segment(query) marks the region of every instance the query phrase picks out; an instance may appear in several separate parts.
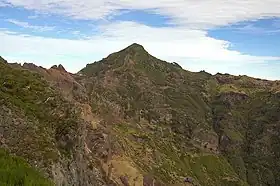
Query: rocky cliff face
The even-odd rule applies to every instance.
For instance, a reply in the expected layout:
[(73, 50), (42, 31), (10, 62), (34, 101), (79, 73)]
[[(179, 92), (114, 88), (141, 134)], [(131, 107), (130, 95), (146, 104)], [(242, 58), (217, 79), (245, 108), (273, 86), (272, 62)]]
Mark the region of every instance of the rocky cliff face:
[[(56, 87), (61, 85), (60, 80), (68, 83), (71, 81), (65, 81), (68, 76), (62, 75), (62, 79), (59, 78), (59, 72), (54, 73), (52, 69), (47, 70), (31, 65), (24, 65), (23, 68), (14, 68), (7, 64), (0, 63), (0, 82), (1, 86), (0, 93), (1, 106), (0, 113), (0, 125), (1, 147), (18, 156), (22, 157), (28, 161), (28, 163), (38, 170), (46, 177), (51, 179), (55, 185), (103, 185), (102, 176), (98, 169), (92, 167), (93, 160), (86, 152), (86, 140), (87, 136), (93, 129), (90, 122), (86, 120), (82, 104), (69, 100), (67, 95), (60, 89)], [(6, 183), (19, 183), (32, 184), (23, 178), (18, 181), (16, 178)], [(66, 92), (71, 92), (69, 90), (63, 87)], [(27, 67), (33, 71), (26, 70)], [(7, 180), (9, 177), (9, 173), (7, 173)], [(32, 182), (36, 183), (36, 180)]]
[[(280, 136), (280, 119), (279, 82), (256, 79), (245, 76), (235, 76), (219, 74), (213, 76), (205, 72), (194, 73), (184, 70), (176, 63), (169, 63), (158, 59), (146, 52), (143, 46), (134, 44), (121, 51), (112, 54), (100, 61), (88, 65), (77, 74), (70, 74), (61, 65), (46, 69), (30, 64), (16, 67), (2, 62), (0, 72), (0, 98), (1, 102), (0, 120), (1, 148), (25, 159), (46, 178), (50, 179), (57, 185), (187, 185), (279, 185)], [(184, 183), (185, 177), (192, 181)]]

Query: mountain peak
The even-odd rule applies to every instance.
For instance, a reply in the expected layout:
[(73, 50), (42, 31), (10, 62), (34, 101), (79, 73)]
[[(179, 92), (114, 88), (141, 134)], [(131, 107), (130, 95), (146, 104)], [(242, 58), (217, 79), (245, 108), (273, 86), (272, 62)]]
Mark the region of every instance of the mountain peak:
[(135, 43), (132, 44), (128, 46), (128, 47), (123, 50), (127, 51), (140, 52), (148, 53), (147, 52), (143, 46), (139, 44)]
[(160, 66), (166, 66), (166, 62), (156, 58), (147, 51), (145, 49), (143, 46), (137, 43), (134, 43), (119, 51), (113, 53), (109, 55), (101, 60), (94, 63), (89, 64), (84, 68), (79, 71), (79, 74), (81, 74), (89, 76), (100, 73), (101, 69), (105, 71), (109, 69), (117, 69), (121, 67), (130, 68), (140, 68), (140, 66), (150, 68), (152, 69), (156, 67), (155, 66), (159, 67)]
[(143, 49), (145, 48), (141, 45), (137, 43), (134, 43), (130, 45), (126, 48), (139, 48)]

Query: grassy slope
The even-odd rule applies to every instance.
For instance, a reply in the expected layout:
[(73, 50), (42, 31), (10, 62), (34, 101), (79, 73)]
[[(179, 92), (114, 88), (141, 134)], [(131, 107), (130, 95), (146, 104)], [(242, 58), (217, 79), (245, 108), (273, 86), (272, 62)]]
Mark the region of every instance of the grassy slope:
[(17, 185), (32, 186), (49, 186), (54, 185), (53, 183), (46, 179), (36, 170), (29, 165), (26, 161), (21, 158), (14, 156), (11, 155), (4, 150), (0, 148), (0, 185), (3, 186), (13, 186)]
[(227, 185), (230, 183), (237, 185), (246, 185), (246, 183), (239, 178), (225, 158), (222, 156), (209, 153), (205, 153), (201, 151), (196, 152), (190, 151), (187, 149), (183, 151), (179, 149), (177, 142), (178, 138), (174, 138), (173, 134), (166, 134), (163, 136), (155, 134), (154, 132), (150, 133), (144, 132), (131, 126), (131, 124), (119, 124), (114, 127), (115, 129), (118, 141), (118, 149), (122, 149), (124, 151), (125, 155), (131, 157), (136, 165), (142, 170), (144, 174), (151, 174), (166, 184), (168, 183), (181, 185), (184, 177), (193, 177), (195, 184), (206, 185)]

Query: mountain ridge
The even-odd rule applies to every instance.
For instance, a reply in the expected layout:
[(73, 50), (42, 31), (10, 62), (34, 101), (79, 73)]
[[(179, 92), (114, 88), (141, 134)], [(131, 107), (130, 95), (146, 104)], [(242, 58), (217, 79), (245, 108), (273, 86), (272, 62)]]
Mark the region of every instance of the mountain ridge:
[[(141, 45), (135, 43), (120, 51), (112, 54), (100, 61), (88, 65), (76, 74), (68, 73), (61, 65), (46, 69), (29, 64), (18, 66), (2, 63), (0, 78), (1, 82), (0, 97), (2, 107), (10, 109), (14, 118), (29, 118), (29, 122), (44, 129), (35, 135), (36, 128), (29, 129), (27, 122), (21, 122), (21, 128), (13, 121), (9, 120), (10, 114), (3, 113), (0, 119), (0, 128), (5, 127), (4, 120), (9, 121), (11, 128), (4, 136), (5, 143), (0, 143), (2, 148), (9, 150), (13, 154), (23, 157), (34, 165), (34, 158), (39, 162), (46, 162), (45, 158), (39, 161), (31, 155), (23, 155), (20, 151), (30, 154), (34, 152), (42, 153), (52, 150), (56, 161), (50, 159), (49, 163), (53, 168), (41, 163), (38, 169), (57, 185), (137, 185), (275, 185), (279, 185), (279, 163), (280, 126), (279, 109), (280, 81), (261, 80), (245, 76), (234, 76), (226, 74), (211, 75), (205, 72), (192, 72), (182, 69), (178, 64), (165, 62), (150, 55)], [(23, 134), (23, 139), (42, 137), (44, 143), (53, 145), (37, 147), (37, 142), (30, 146), (29, 150), (24, 151), (20, 145), (12, 147), (13, 141), (20, 142), (19, 138), (11, 138), (13, 132)], [(68, 169), (67, 164), (74, 168), (75, 172)], [(185, 177), (192, 181), (185, 184)], [(15, 114), (18, 109), (23, 115)], [(6, 78), (4, 74), (10, 74)], [(56, 125), (54, 121), (60, 121)]]

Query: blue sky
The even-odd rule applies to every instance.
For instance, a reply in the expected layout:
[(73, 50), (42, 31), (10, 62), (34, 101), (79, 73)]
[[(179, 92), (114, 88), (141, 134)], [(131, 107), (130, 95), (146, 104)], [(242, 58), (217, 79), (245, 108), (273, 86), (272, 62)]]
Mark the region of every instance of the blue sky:
[(268, 0), (264, 1), (256, 0), (201, 1), (185, 0), (155, 0), (151, 2), (146, 0), (140, 1), (104, 0), (83, 0), (79, 1), (69, 0), (56, 1), (52, 0), (0, 0), (0, 38), (1, 42), (0, 55), (12, 62), (32, 62), (47, 68), (55, 64), (62, 63), (69, 72), (76, 72), (87, 64), (101, 59), (111, 53), (119, 50), (135, 42), (141, 44), (153, 55), (161, 59), (169, 61), (176, 61), (188, 70), (195, 71), (205, 70), (213, 74), (218, 72), (238, 75), (242, 74), (268, 79), (280, 79), (280, 3), (276, 0)]

